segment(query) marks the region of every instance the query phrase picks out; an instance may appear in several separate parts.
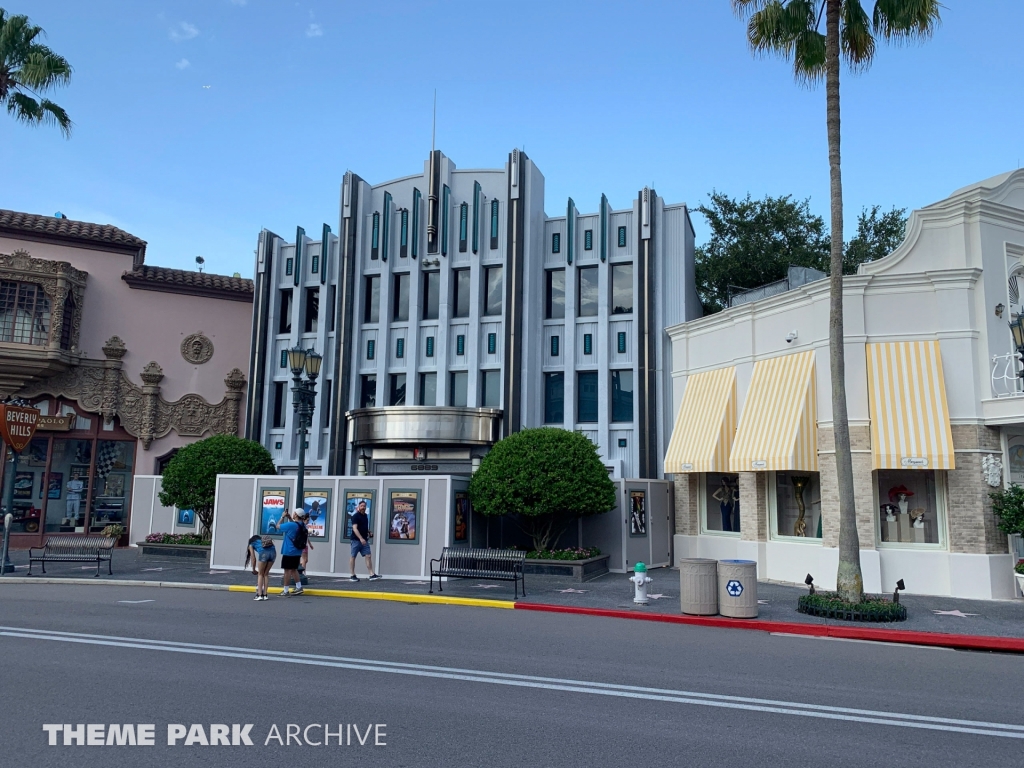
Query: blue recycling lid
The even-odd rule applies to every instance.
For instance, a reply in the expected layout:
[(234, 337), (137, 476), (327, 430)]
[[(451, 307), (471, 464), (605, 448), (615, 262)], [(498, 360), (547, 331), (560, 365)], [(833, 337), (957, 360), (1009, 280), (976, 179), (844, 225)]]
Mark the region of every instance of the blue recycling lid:
[(728, 559), (719, 561), (722, 563), (737, 565), (740, 564), (752, 564), (756, 565), (756, 561), (735, 559)]

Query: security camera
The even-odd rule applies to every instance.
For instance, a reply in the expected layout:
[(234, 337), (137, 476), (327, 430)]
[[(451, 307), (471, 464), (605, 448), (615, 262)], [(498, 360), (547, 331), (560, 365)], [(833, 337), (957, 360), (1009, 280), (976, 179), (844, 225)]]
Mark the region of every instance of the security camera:
[(795, 329), (787, 335), (785, 339), (787, 343), (791, 343), (798, 338), (798, 333)]

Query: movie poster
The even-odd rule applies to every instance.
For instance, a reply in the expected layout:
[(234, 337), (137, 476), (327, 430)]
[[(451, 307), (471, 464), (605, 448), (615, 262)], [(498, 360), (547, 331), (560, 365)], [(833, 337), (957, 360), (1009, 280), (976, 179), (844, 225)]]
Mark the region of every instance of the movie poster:
[(645, 499), (645, 491), (639, 490), (629, 490), (630, 510), (630, 537), (642, 537), (647, 535), (647, 519)]
[(371, 490), (346, 490), (344, 494), (345, 502), (345, 525), (343, 532), (342, 541), (350, 541), (352, 536), (352, 516), (358, 511), (364, 512), (368, 519), (368, 530), (371, 536), (374, 528), (373, 520), (375, 492)]
[(470, 513), (470, 504), (467, 492), (461, 491), (455, 493), (453, 536), (454, 542), (463, 542), (468, 540), (468, 532)]
[(388, 541), (395, 543), (416, 543), (418, 534), (418, 506), (419, 490), (390, 490), (389, 524), (387, 537)]
[(328, 533), (330, 502), (331, 491), (327, 489), (312, 489), (303, 491), (303, 509), (309, 516), (306, 526), (309, 538), (323, 539), (327, 537)]
[(281, 536), (278, 525), (282, 515), (287, 508), (288, 494), (288, 489), (262, 489), (262, 504), (260, 526), (259, 535)]

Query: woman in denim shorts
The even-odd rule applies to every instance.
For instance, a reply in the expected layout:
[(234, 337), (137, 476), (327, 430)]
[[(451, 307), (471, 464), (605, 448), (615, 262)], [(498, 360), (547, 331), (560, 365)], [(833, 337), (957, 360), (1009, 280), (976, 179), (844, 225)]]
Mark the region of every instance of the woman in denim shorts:
[(277, 556), (274, 540), (268, 536), (263, 536), (260, 549), (258, 553), (258, 576), (255, 600), (268, 600), (267, 591), (269, 583), (269, 575)]

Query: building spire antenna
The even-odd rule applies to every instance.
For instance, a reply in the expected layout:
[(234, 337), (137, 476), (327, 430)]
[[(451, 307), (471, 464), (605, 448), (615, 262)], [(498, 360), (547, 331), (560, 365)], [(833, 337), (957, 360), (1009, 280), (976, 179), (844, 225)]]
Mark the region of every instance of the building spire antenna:
[(436, 88), (434, 89), (433, 106), (432, 135), (432, 141), (431, 152), (435, 151), (436, 127)]

